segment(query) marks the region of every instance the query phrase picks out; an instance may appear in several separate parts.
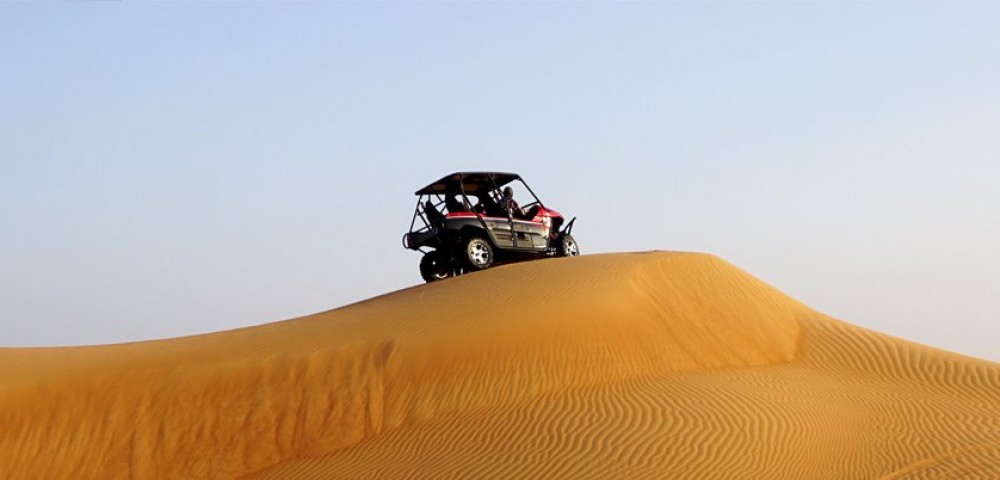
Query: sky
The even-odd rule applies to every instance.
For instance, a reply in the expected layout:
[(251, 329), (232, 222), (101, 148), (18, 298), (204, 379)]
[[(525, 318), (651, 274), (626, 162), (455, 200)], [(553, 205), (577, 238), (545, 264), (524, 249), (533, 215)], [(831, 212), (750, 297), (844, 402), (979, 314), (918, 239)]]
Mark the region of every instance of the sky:
[(825, 314), (897, 337), (1000, 362), (1000, 30), (1000, 3), (947, 2), (768, 2), (240, 3), (0, 3), (0, 346), (33, 346), (102, 344), (189, 335), (261, 324), (323, 311), (419, 284), (418, 255), (399, 244), (411, 220), (416, 189), (454, 170), (518, 171), (547, 205), (577, 219), (574, 234), (585, 254), (656, 250), (712, 252)]

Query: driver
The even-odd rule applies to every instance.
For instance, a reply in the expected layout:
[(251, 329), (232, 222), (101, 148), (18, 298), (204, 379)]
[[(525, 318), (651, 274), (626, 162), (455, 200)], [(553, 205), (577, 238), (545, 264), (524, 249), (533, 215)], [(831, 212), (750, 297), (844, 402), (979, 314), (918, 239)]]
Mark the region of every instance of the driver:
[(503, 189), (502, 207), (506, 212), (515, 218), (523, 219), (526, 216), (524, 211), (520, 207), (514, 198), (513, 187), (508, 186)]

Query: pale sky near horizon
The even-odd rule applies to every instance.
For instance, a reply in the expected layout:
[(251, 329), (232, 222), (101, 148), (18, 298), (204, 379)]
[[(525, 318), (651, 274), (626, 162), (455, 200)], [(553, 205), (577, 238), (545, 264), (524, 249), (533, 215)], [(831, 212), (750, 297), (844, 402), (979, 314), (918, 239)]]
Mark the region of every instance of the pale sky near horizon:
[(820, 311), (863, 327), (960, 353), (1000, 362), (1000, 28), (1000, 3), (420, 3), (254, 3), (160, 3), (0, 4), (0, 323), (0, 346), (97, 344), (179, 336), (255, 325), (326, 310), (420, 283), (417, 254), (399, 246), (414, 206), (413, 190), (453, 170), (519, 171), (546, 203), (578, 219), (575, 233), (585, 253), (657, 250), (710, 251)]

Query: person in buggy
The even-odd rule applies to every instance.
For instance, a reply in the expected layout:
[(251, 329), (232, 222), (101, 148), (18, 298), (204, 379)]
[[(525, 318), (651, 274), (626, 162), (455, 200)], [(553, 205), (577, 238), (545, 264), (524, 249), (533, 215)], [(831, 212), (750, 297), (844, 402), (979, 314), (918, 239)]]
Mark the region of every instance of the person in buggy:
[(520, 220), (530, 220), (530, 218), (526, 212), (521, 208), (514, 197), (513, 187), (508, 186), (503, 189), (503, 197), (501, 200), (501, 207), (507, 215)]

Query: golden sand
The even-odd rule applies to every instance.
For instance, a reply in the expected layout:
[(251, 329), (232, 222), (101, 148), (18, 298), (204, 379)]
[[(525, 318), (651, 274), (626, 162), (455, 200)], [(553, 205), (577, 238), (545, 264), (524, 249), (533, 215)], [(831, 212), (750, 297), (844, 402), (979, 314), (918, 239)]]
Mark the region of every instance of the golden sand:
[(169, 340), (91, 347), (0, 350), (0, 478), (574, 478), (979, 478), (1000, 479), (1000, 365), (933, 349), (862, 329), (820, 314), (716, 257), (702, 254), (647, 253), (599, 255), (529, 262), (408, 289), (321, 314), (251, 328)]

